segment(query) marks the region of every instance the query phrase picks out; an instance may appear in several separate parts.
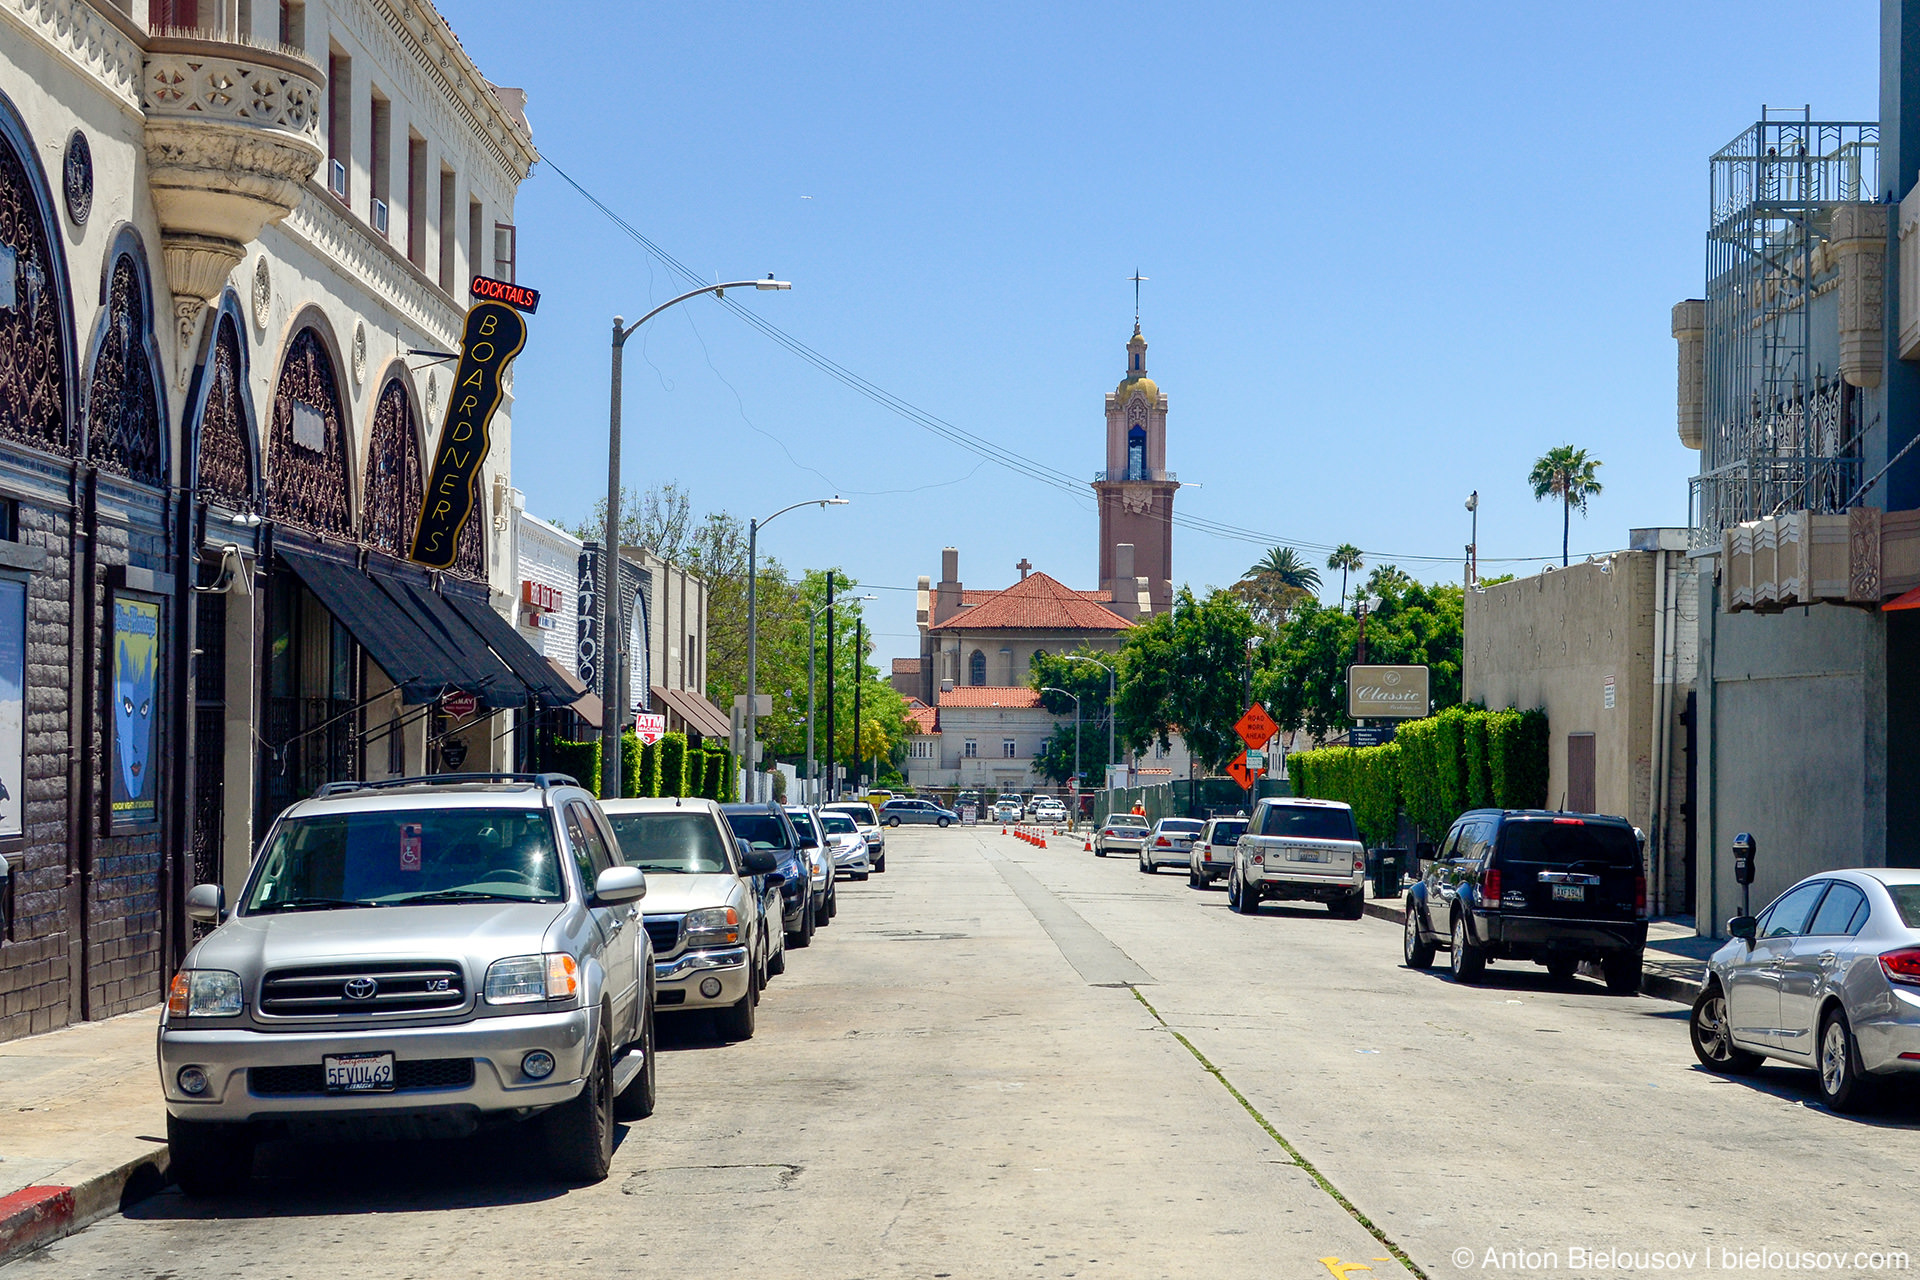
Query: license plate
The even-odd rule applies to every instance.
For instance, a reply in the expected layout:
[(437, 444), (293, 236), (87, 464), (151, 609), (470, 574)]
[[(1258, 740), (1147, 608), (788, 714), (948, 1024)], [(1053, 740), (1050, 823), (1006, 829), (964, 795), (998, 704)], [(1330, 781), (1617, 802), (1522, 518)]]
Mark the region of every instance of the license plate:
[(1289, 853), (1287, 858), (1291, 861), (1319, 863), (1325, 863), (1329, 861), (1328, 852), (1316, 850), (1296, 850)]
[(1560, 901), (1585, 902), (1586, 888), (1580, 885), (1553, 884), (1552, 889), (1552, 900)]
[(324, 1081), (327, 1091), (344, 1093), (390, 1091), (394, 1088), (394, 1056), (390, 1053), (377, 1053), (323, 1056)]

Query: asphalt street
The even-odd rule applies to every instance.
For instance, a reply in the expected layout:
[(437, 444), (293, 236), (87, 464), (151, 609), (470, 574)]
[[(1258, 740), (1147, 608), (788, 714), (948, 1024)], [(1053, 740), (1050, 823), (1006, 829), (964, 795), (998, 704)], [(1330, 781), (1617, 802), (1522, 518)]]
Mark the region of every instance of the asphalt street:
[(1866, 1118), (1835, 1116), (1817, 1105), (1809, 1074), (1775, 1066), (1735, 1081), (1696, 1068), (1681, 1005), (1609, 994), (1594, 980), (1558, 986), (1536, 967), (1498, 964), (1479, 988), (1402, 966), (1396, 926), (1271, 904), (1254, 920), (1228, 913), (1223, 892), (1190, 890), (1183, 874), (1141, 875), (1130, 858), (1097, 859), (1063, 838), (1041, 851), (992, 829), (892, 832), (887, 874), (840, 886), (840, 916), (768, 991), (754, 1041), (724, 1046), (699, 1017), (663, 1018), (658, 1114), (624, 1130), (609, 1181), (568, 1191), (541, 1180), (530, 1145), (513, 1133), (439, 1145), (268, 1146), (245, 1194), (206, 1206), (169, 1191), (11, 1265), (31, 1277), (381, 1277), (644, 1275), (804, 1277), (1252, 1277), (1693, 1274), (1897, 1275), (1875, 1251), (1919, 1251), (1909, 1210), (1920, 1153), (1920, 1106), (1909, 1096)]

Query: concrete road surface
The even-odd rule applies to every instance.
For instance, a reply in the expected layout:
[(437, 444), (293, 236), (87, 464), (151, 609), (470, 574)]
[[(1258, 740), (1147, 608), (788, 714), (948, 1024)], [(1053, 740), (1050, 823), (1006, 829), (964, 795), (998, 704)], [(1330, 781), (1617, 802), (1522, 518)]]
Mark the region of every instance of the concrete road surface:
[(889, 872), (840, 889), (841, 915), (769, 990), (752, 1043), (718, 1045), (702, 1021), (664, 1019), (658, 1114), (625, 1129), (609, 1181), (569, 1192), (542, 1181), (531, 1146), (513, 1134), (421, 1147), (270, 1145), (246, 1194), (205, 1205), (170, 1191), (12, 1265), (22, 1275), (144, 1277), (742, 1276), (771, 1277), (1314, 1277), (1706, 1274), (1872, 1276), (1902, 1273), (1898, 1253), (1919, 1254), (1910, 1203), (1920, 1159), (1920, 1109), (1909, 1096), (1865, 1119), (1820, 1109), (1808, 1074), (1774, 1067), (1737, 1082), (1695, 1068), (1680, 1005), (1607, 994), (1597, 981), (1558, 986), (1536, 967), (1498, 964), (1479, 988), (1402, 967), (1396, 927), (1271, 904), (1254, 920), (1229, 914), (1222, 894), (1057, 840), (1041, 851), (991, 829), (890, 832)]

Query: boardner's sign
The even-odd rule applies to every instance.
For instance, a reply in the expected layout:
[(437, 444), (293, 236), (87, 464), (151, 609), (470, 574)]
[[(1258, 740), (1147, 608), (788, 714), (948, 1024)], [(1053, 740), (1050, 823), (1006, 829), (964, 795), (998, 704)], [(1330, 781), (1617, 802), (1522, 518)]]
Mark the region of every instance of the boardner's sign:
[(1429, 671), (1425, 665), (1353, 665), (1348, 668), (1348, 713), (1353, 720), (1423, 718), (1430, 710)]
[(450, 568), (456, 558), (459, 533), (476, 500), (476, 483), (489, 446), (489, 426), (502, 398), (502, 381), (507, 366), (526, 342), (526, 323), (512, 307), (493, 301), (473, 304), (467, 315), (458, 367), (410, 553), (413, 561), (438, 569)]

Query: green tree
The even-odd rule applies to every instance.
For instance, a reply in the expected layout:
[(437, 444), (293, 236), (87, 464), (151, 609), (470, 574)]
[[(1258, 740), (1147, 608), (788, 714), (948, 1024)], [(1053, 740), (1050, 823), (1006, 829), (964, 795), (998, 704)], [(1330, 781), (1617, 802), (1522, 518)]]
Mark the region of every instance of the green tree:
[(1344, 609), (1345, 605), (1349, 572), (1358, 572), (1364, 565), (1363, 554), (1359, 548), (1351, 544), (1341, 544), (1332, 552), (1326, 564), (1329, 570), (1338, 569), (1342, 575), (1342, 581), (1339, 608)]
[(1551, 449), (1535, 462), (1528, 479), (1537, 502), (1556, 496), (1563, 504), (1563, 567), (1569, 563), (1570, 513), (1577, 508), (1585, 517), (1590, 497), (1602, 493), (1602, 485), (1597, 478), (1597, 470), (1603, 464), (1597, 459), (1589, 458), (1585, 451), (1568, 444)]
[[(1075, 729), (1071, 722), (1057, 725), (1035, 753), (1032, 762), (1033, 769), (1054, 784), (1063, 786), (1073, 775), (1075, 756)], [(1081, 768), (1088, 770), (1090, 758), (1086, 753), (1089, 745), (1087, 727), (1083, 721), (1080, 727)], [(1104, 754), (1105, 740), (1102, 735), (1098, 752)]]
[[(1029, 687), (1037, 690), (1049, 687), (1065, 690), (1079, 698), (1082, 771), (1094, 780), (1103, 777), (1106, 759), (1109, 736), (1109, 719), (1112, 711), (1108, 704), (1109, 678), (1104, 667), (1117, 667), (1116, 654), (1083, 644), (1069, 654), (1036, 653), (1030, 664)], [(1051, 715), (1072, 716), (1074, 708), (1073, 699), (1059, 694), (1042, 694), (1041, 704)], [(1064, 781), (1071, 774), (1073, 725), (1069, 722), (1055, 730), (1055, 739), (1064, 731), (1065, 763), (1055, 781)], [(1116, 740), (1116, 750), (1124, 749)]]
[(1385, 597), (1402, 593), (1414, 583), (1414, 579), (1395, 565), (1387, 564), (1375, 568), (1369, 576), (1364, 589), (1367, 594)]
[(1314, 597), (1321, 584), (1319, 573), (1291, 547), (1275, 546), (1248, 569), (1234, 589), (1265, 626), (1279, 626), (1298, 603)]
[(1169, 612), (1157, 615), (1128, 633), (1121, 649), (1117, 715), (1120, 734), (1127, 746), (1137, 751), (1156, 741), (1167, 745), (1173, 732), (1179, 732), (1194, 755), (1209, 770), (1221, 770), (1242, 748), (1233, 728), (1247, 703), (1248, 642), (1255, 634), (1254, 621), (1245, 603), (1229, 591), (1213, 591), (1203, 601), (1183, 586)]

